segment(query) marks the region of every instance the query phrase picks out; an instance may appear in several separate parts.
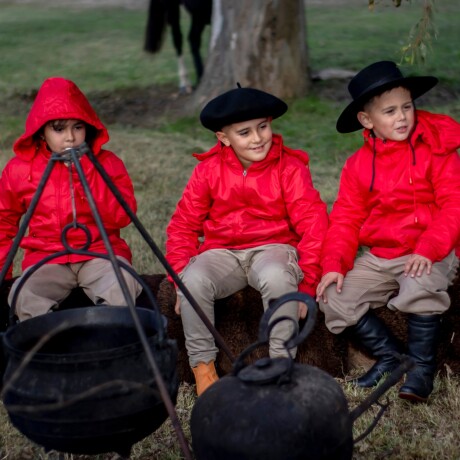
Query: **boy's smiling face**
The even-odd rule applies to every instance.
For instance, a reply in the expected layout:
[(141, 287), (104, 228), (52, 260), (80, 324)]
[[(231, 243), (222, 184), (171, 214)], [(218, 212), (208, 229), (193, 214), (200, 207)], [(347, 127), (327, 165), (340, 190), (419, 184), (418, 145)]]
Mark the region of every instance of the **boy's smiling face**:
[(271, 118), (260, 118), (236, 123), (226, 126), (220, 131), (216, 132), (217, 137), (224, 145), (232, 147), (239, 160), (245, 169), (249, 167), (254, 162), (261, 161), (266, 158), (272, 144), (272, 137)]
[(373, 130), (376, 137), (386, 140), (403, 141), (407, 139), (412, 131), (415, 123), (415, 111), (410, 91), (402, 87), (397, 87), (385, 92), (380, 95), (373, 98), (367, 103), (362, 111), (358, 113), (358, 118), (360, 122), (365, 128)]

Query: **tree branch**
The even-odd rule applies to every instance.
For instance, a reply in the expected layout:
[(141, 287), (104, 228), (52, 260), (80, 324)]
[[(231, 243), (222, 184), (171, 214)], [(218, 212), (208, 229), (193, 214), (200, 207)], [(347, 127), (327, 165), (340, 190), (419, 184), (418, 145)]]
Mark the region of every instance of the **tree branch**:
[[(423, 0), (422, 13), (421, 17), (411, 29), (406, 44), (400, 48), (401, 58), (401, 63), (409, 63), (407, 64), (421, 63), (425, 62), (427, 55), (427, 51), (431, 48), (432, 40), (437, 38), (437, 31), (434, 22), (434, 7), (436, 0)], [(375, 8), (376, 3), (380, 3), (380, 1), (368, 0), (368, 6), (372, 12)], [(391, 0), (395, 7), (400, 7), (402, 3), (402, 0)], [(411, 0), (405, 0), (410, 3), (411, 3)]]

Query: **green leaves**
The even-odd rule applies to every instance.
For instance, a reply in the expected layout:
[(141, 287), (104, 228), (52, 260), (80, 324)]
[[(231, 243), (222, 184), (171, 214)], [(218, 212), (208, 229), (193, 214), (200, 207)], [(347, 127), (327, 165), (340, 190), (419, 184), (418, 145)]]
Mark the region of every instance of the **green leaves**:
[[(435, 0), (423, 0), (422, 15), (420, 19), (410, 30), (407, 41), (400, 49), (401, 59), (401, 63), (411, 64), (425, 62), (427, 57), (428, 52), (431, 48), (432, 40), (437, 38), (437, 32), (434, 21), (434, 10)], [(376, 3), (380, 1), (368, 0), (368, 6), (370, 11), (374, 11)], [(392, 0), (394, 7), (400, 7), (403, 0)], [(410, 0), (405, 1), (412, 2)]]
[(424, 0), (423, 12), (421, 18), (410, 30), (407, 42), (408, 43), (401, 48), (401, 61), (408, 64), (421, 63), (425, 62), (427, 57), (427, 53), (431, 48), (432, 40), (437, 38), (437, 32), (434, 20), (434, 6), (435, 0)]

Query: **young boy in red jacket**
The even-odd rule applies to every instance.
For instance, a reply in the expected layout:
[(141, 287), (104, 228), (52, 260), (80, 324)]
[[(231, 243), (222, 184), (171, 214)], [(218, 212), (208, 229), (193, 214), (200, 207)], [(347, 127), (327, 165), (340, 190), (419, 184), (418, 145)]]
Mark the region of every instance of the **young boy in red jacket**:
[[(236, 88), (213, 99), (203, 109), (200, 116), (203, 125), (215, 133), (219, 142), (208, 152), (195, 156), (200, 162), (195, 168), (167, 228), (166, 257), (194, 298), (210, 320), (214, 322), (214, 301), (228, 296), (249, 285), (260, 291), (265, 310), (269, 301), (289, 292), (302, 291), (314, 296), (320, 276), (319, 261), (322, 243), (327, 229), (327, 215), (326, 206), (313, 186), (309, 168), (309, 158), (305, 152), (286, 148), (281, 136), (272, 133), (271, 121), (287, 112), (287, 104), (274, 96), (254, 88)], [(181, 314), (190, 364), (195, 375), (198, 396), (217, 379), (214, 363), (218, 349), (211, 334), (182, 293), (178, 292), (176, 312)], [(284, 343), (291, 335), (295, 324), (285, 320), (274, 327), (269, 346), (270, 357), (287, 356)], [(305, 306), (291, 302), (284, 305), (277, 313), (297, 320), (306, 314)]]
[[(74, 149), (86, 142), (108, 174), (131, 209), (135, 212), (136, 204), (132, 183), (123, 162), (113, 153), (101, 147), (109, 140), (108, 133), (84, 95), (73, 82), (59, 77), (46, 79), (39, 90), (27, 118), (24, 133), (14, 144), (15, 157), (8, 162), (2, 173), (0, 181), (0, 267), (4, 266), (14, 238), (18, 232), (21, 217), (26, 213), (53, 153), (63, 155), (67, 149)], [(20, 278), (13, 284), (9, 297), (10, 305), (16, 291), (15, 313), (21, 321), (56, 309), (75, 287), (80, 286), (95, 304), (126, 305), (125, 299), (110, 261), (88, 255), (72, 253), (51, 259), (30, 276), (21, 288), (17, 289)], [(64, 250), (61, 238), (63, 229), (69, 224), (77, 223), (86, 227), (92, 237), (87, 251), (106, 254), (105, 246), (73, 163), (66, 161), (56, 161), (29, 223), (28, 234), (20, 241), (24, 252), (22, 267), (25, 272), (46, 257)], [(120, 236), (120, 229), (130, 224), (130, 219), (87, 156), (82, 155), (80, 162), (115, 255), (126, 264), (131, 264), (131, 252), (127, 244)], [(68, 245), (76, 249), (81, 248), (87, 241), (84, 231), (79, 228), (72, 229), (65, 233)], [(138, 282), (122, 269), (129, 292), (134, 300), (140, 292), (141, 288)], [(6, 279), (12, 278), (12, 266), (6, 275)]]
[[(385, 325), (374, 315), (373, 309), (385, 306), (408, 314), (408, 338), (407, 351), (417, 365), (408, 373), (404, 385), (400, 388), (399, 397), (413, 401), (426, 401), (432, 391), (436, 364), (436, 343), (441, 316), (451, 305), (447, 290), (457, 272), (458, 260), (455, 251), (460, 235), (460, 160), (457, 150), (460, 145), (460, 125), (449, 117), (415, 109), (414, 100), (435, 86), (437, 79), (433, 77), (404, 77), (394, 62), (381, 61), (364, 68), (350, 81), (349, 88), (353, 100), (340, 115), (337, 124), (338, 132), (347, 133), (364, 128), (364, 145), (347, 160), (343, 169), (337, 198), (330, 215), (330, 225), (324, 245), (322, 258), (323, 276), (316, 290), (328, 329), (336, 335), (346, 329), (377, 358), (375, 365), (354, 383), (361, 387), (375, 386), (384, 373), (392, 371), (398, 364), (395, 354), (399, 349), (397, 342)], [(359, 246), (368, 247), (367, 251), (355, 260)]]

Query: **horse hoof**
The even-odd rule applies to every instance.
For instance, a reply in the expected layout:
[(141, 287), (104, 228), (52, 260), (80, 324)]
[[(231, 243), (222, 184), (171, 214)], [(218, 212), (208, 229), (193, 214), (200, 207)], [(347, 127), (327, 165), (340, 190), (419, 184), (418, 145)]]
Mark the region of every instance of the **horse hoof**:
[(181, 86), (179, 89), (179, 93), (180, 95), (184, 95), (191, 94), (193, 91), (193, 89), (191, 85), (186, 85), (188, 86)]

